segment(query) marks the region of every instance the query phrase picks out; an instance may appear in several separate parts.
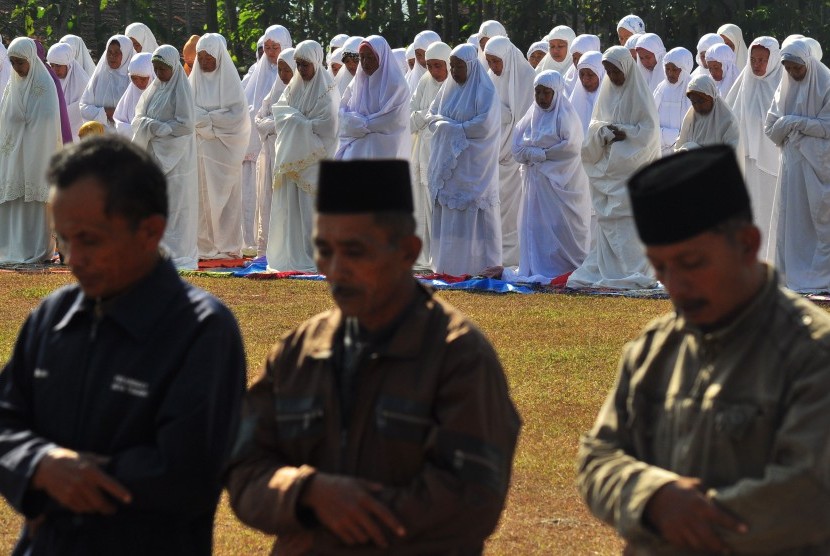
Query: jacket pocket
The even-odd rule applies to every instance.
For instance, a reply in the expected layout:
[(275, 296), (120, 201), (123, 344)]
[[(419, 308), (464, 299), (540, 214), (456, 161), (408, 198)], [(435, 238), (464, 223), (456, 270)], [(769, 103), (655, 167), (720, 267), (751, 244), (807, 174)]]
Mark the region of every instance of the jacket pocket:
[(380, 434), (390, 439), (423, 444), (430, 430), (434, 426), (434, 422), (430, 415), (430, 406), (419, 402), (387, 396), (381, 396), (378, 401), (375, 408), (375, 422)]
[(278, 397), (275, 402), (275, 419), (279, 438), (286, 439), (310, 438), (320, 436), (323, 431), (323, 421), (325, 414), (322, 401), (319, 397)]

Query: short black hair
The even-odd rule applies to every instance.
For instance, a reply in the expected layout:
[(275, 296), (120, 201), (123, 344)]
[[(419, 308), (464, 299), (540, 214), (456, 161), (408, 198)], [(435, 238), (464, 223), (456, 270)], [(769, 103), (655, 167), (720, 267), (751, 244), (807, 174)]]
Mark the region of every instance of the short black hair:
[(385, 229), (389, 235), (389, 244), (396, 247), (401, 240), (416, 233), (416, 222), (412, 213), (399, 211), (380, 211), (373, 213), (373, 219), (375, 224)]
[(165, 176), (157, 165), (144, 150), (134, 145), (124, 138), (111, 134), (87, 138), (59, 152), (52, 157), (47, 175), (48, 181), (58, 190), (69, 188), (80, 179), (91, 176), (96, 178), (105, 192), (106, 198), (104, 210), (107, 215), (117, 214), (124, 217), (132, 229), (136, 229), (141, 221), (152, 215), (160, 215), (166, 218), (168, 211), (167, 185)]

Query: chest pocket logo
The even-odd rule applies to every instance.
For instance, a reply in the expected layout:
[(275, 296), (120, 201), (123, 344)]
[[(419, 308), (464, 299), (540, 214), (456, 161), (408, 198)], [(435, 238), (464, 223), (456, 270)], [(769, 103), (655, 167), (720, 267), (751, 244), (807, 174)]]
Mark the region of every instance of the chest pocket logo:
[(111, 390), (115, 392), (122, 392), (135, 397), (146, 398), (149, 393), (149, 384), (123, 375), (114, 375)]
[(383, 396), (378, 401), (375, 412), (376, 424), (380, 433), (389, 438), (421, 444), (425, 441), (427, 435), (435, 423), (430, 415), (430, 409), (429, 405), (414, 401), (391, 397)]
[(283, 439), (305, 438), (319, 436), (323, 430), (323, 419), (325, 415), (321, 399), (317, 397), (283, 397), (275, 399), (275, 418), (277, 426), (278, 436)]

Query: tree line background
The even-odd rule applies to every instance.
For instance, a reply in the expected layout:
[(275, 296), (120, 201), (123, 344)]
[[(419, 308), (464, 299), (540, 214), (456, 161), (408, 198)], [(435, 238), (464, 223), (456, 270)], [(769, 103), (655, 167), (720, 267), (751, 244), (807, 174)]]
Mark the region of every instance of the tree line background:
[(82, 36), (96, 58), (111, 35), (123, 32), (127, 24), (138, 20), (148, 25), (161, 43), (171, 43), (180, 49), (190, 35), (220, 31), (226, 38), (237, 66), (243, 69), (254, 60), (255, 43), (269, 25), (277, 23), (288, 28), (294, 40), (315, 39), (325, 46), (335, 34), (363, 35), (382, 34), (393, 47), (408, 45), (419, 30), (436, 30), (449, 45), (459, 44), (478, 29), (482, 21), (495, 18), (504, 24), (512, 41), (523, 51), (557, 25), (569, 25), (578, 33), (598, 34), (605, 49), (616, 43), (616, 23), (624, 14), (635, 13), (644, 19), (648, 31), (659, 34), (667, 47), (684, 46), (693, 51), (699, 37), (727, 22), (741, 26), (747, 44), (756, 36), (771, 35), (782, 41), (788, 34), (799, 33), (816, 38), (823, 46), (830, 37), (830, 1), (784, 0), (349, 0), (96, 0), (62, 0), (46, 3), (36, 0), (25, 0), (21, 2), (0, 2), (0, 31), (6, 44), (15, 36), (26, 35), (41, 38), (49, 45), (68, 32)]

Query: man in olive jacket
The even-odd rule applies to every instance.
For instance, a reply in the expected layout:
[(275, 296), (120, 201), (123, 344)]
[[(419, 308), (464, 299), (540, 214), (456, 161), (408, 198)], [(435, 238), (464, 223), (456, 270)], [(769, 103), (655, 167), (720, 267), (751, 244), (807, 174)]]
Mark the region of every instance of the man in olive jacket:
[(385, 551), (396, 554), (478, 554), (498, 522), (509, 484), (512, 460), (520, 424), (497, 356), (481, 332), (460, 313), (435, 297), (412, 277), (411, 269), (422, 245), (415, 234), (408, 165), (403, 161), (354, 161), (322, 163), (315, 240), (318, 267), (327, 277), (336, 308), (308, 320), (286, 336), (270, 353), (263, 374), (247, 393), (236, 451), (228, 480), (232, 508), (244, 523), (277, 536), (275, 551), (281, 555), (313, 553), (328, 554), (373, 554)]

